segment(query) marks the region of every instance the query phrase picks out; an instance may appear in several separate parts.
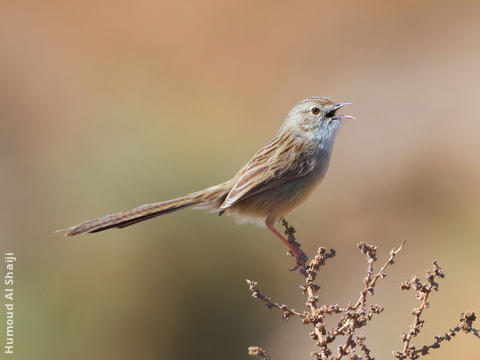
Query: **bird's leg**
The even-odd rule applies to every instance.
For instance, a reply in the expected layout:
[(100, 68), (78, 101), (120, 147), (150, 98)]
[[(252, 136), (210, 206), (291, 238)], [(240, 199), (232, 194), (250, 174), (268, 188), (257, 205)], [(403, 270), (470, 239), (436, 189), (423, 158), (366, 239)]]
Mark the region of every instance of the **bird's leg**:
[(296, 259), (296, 265), (290, 270), (293, 271), (301, 267), (305, 267), (305, 263), (308, 258), (304, 252), (298, 247), (300, 246), (295, 246), (293, 243), (288, 240), (280, 233), (276, 230), (272, 224), (266, 224), (266, 225), (268, 229), (274, 233), (290, 250), (294, 255)]

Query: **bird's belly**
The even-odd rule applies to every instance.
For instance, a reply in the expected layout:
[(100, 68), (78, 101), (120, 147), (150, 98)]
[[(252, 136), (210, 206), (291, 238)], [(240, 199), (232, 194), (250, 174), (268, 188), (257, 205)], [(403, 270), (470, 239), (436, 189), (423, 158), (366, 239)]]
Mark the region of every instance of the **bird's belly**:
[(267, 221), (273, 223), (285, 216), (307, 199), (310, 194), (322, 179), (324, 174), (313, 172), (310, 174), (279, 185), (267, 191), (252, 196), (235, 204), (226, 210), (233, 215), (241, 222), (254, 222), (262, 225)]

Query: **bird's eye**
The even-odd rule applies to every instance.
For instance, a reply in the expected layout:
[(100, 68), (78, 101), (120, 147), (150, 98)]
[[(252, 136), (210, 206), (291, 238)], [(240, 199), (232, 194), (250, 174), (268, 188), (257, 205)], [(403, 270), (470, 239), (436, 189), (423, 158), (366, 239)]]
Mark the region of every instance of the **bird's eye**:
[(315, 115), (318, 115), (320, 113), (320, 109), (317, 107), (312, 107), (311, 109), (311, 113)]

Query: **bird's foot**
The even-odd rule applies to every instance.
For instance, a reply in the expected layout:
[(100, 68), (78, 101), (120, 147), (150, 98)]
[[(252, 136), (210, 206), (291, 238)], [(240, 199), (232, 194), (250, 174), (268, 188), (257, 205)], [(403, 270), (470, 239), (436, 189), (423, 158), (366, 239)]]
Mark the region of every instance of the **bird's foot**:
[(296, 252), (290, 252), (294, 257), (295, 255), (296, 263), (293, 268), (289, 269), (289, 271), (294, 271), (300, 268), (300, 272), (304, 274), (306, 267), (306, 263), (308, 259), (308, 258), (304, 252), (298, 248), (294, 251)]

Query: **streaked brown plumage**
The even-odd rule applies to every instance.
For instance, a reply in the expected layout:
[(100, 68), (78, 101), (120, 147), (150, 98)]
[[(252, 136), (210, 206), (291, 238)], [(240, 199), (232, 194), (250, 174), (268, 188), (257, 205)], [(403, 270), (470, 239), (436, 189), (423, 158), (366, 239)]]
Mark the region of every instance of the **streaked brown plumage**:
[(342, 119), (350, 116), (336, 115), (336, 111), (347, 103), (336, 103), (331, 99), (323, 97), (312, 97), (301, 101), (291, 109), (283, 123), (277, 136), (255, 154), (249, 162), (229, 181), (173, 200), (143, 205), (131, 210), (110, 215), (71, 227), (66, 235), (71, 236), (84, 233), (92, 233), (112, 228), (121, 228), (161, 215), (188, 207), (215, 212), (231, 214), (241, 221), (251, 221), (264, 224), (287, 244), (297, 257), (297, 265), (305, 254), (293, 248), (283, 236), (274, 229), (274, 224), (305, 200), (326, 173), (334, 140)]

